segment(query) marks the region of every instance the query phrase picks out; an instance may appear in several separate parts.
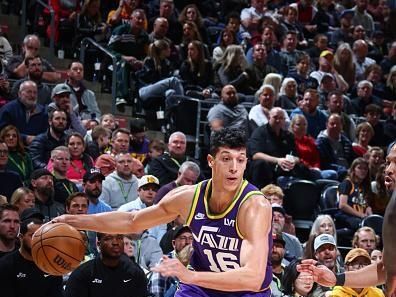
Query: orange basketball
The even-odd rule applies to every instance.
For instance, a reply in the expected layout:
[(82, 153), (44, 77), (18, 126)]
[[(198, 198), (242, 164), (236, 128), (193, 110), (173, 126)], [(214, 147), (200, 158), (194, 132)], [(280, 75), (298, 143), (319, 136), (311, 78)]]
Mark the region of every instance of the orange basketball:
[(63, 223), (45, 224), (33, 234), (32, 243), (32, 257), (37, 266), (43, 271), (49, 274), (61, 276), (68, 273), (79, 266), (84, 257), (85, 251), (85, 244), (79, 231), (69, 225)]

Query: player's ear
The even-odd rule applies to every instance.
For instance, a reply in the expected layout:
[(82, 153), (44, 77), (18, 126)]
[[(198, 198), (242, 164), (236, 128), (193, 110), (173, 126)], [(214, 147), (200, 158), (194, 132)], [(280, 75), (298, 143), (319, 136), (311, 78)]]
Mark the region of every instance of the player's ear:
[(207, 157), (208, 165), (211, 169), (212, 168), (214, 161), (214, 157), (212, 155), (208, 154)]

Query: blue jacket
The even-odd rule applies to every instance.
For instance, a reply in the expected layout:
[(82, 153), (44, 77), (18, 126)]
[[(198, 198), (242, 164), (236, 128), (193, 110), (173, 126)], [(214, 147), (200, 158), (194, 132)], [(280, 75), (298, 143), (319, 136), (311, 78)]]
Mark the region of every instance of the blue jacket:
[(0, 110), (0, 130), (4, 127), (11, 124), (17, 127), (23, 138), (24, 142), (26, 142), (26, 136), (31, 135), (35, 136), (39, 134), (43, 133), (47, 130), (49, 126), (48, 121), (48, 116), (45, 107), (39, 104), (37, 104), (34, 114), (27, 118), (25, 106), (18, 100), (14, 100), (4, 105)]

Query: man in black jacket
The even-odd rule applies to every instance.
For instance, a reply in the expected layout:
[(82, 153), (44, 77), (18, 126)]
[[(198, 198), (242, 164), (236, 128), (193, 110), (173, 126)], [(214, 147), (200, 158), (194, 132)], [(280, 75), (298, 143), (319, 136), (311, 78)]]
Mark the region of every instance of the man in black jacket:
[(37, 169), (38, 168), (44, 168), (47, 164), (50, 158), (51, 151), (56, 147), (65, 145), (65, 141), (66, 137), (65, 131), (67, 123), (67, 116), (65, 112), (60, 110), (54, 110), (49, 113), (49, 123), (50, 127), (47, 132), (41, 134), (37, 136), (29, 147), (29, 153), (33, 162), (33, 167)]
[(127, 256), (123, 254), (123, 235), (119, 234), (109, 234), (97, 233), (98, 243), (101, 252), (99, 256), (81, 265), (73, 271), (66, 285), (65, 293), (65, 297), (106, 297), (110, 296), (115, 297), (142, 297), (147, 296), (147, 280), (143, 271), (138, 265), (130, 260)]

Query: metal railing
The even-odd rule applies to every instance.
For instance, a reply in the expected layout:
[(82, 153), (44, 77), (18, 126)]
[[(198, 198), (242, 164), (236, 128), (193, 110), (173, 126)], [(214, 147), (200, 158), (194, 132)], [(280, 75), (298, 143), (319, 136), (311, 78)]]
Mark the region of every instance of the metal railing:
[[(51, 31), (50, 40), (50, 49), (53, 54), (54, 54), (55, 42), (55, 12), (53, 8), (49, 5), (41, 0), (36, 0), (36, 3), (49, 10), (50, 14), (50, 33)], [(27, 0), (23, 0), (22, 3), (22, 19), (21, 21), (23, 38), (25, 37), (27, 32), (26, 33), (27, 26), (26, 28), (27, 20)]]
[(107, 49), (101, 45), (91, 38), (87, 37), (81, 41), (80, 54), (80, 60), (84, 65), (85, 59), (85, 52), (89, 44), (90, 44), (104, 53), (109, 56), (112, 60), (112, 68), (113, 66), (112, 73), (112, 93), (111, 91), (112, 96), (112, 100), (111, 109), (113, 114), (117, 113), (116, 112), (115, 100), (116, 96), (116, 90), (117, 86), (116, 81), (116, 75), (117, 59), (115, 55), (113, 54)]

